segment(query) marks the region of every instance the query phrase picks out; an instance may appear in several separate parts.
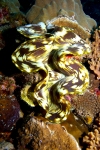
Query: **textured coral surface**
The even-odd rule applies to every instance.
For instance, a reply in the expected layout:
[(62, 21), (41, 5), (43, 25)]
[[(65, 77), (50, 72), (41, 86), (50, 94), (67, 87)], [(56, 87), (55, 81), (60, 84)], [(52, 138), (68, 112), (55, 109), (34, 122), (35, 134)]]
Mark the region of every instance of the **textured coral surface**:
[(93, 41), (91, 47), (92, 51), (92, 55), (91, 53), (89, 63), (90, 65), (90, 69), (94, 71), (94, 72), (97, 76), (98, 79), (100, 79), (100, 28), (99, 28), (97, 29), (96, 29), (93, 35)]
[(95, 119), (94, 122), (93, 129), (90, 133), (89, 131), (87, 135), (83, 137), (83, 144), (85, 149), (88, 150), (100, 150), (100, 112)]
[(66, 129), (59, 124), (53, 124), (46, 121), (46, 123), (43, 118), (37, 118), (33, 116), (33, 118), (30, 114), (31, 117), (27, 117), (30, 119), (27, 119), (26, 123), (24, 123), (22, 127), (18, 130), (18, 142), (17, 149), (20, 150), (25, 149), (23, 150), (28, 150), (32, 149), (37, 150), (70, 150), (77, 150), (81, 149), (79, 148), (77, 143), (73, 136), (66, 131)]
[[(95, 20), (94, 20), (84, 13), (83, 9), (82, 8), (81, 2), (78, 0), (53, 0), (46, 0), (41, 3), (41, 0), (36, 0), (35, 5), (32, 6), (26, 15), (26, 17), (29, 23), (37, 23), (42, 21), (47, 23), (48, 25), (48, 22), (55, 24), (55, 25), (66, 26), (72, 27), (73, 29), (77, 28), (77, 30), (81, 30), (80, 34), (82, 35), (83, 34), (84, 38), (85, 38), (89, 36), (89, 32), (86, 31), (93, 29), (91, 28), (94, 26), (96, 26), (96, 24)], [(82, 34), (81, 33), (82, 31)]]
[(91, 74), (90, 77), (90, 86), (83, 95), (78, 95), (74, 97), (73, 96), (72, 103), (72, 104), (75, 109), (77, 113), (77, 114), (81, 116), (85, 122), (85, 123), (90, 124), (92, 123), (94, 118), (96, 115), (100, 110), (100, 103), (99, 88), (98, 90), (99, 86), (99, 82), (96, 78), (95, 80), (95, 75)]

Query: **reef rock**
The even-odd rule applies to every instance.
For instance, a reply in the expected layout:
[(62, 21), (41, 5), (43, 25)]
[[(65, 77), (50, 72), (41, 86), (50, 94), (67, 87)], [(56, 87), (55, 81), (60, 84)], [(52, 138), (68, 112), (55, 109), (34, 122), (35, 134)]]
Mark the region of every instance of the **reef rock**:
[(78, 144), (73, 136), (66, 131), (65, 127), (63, 127), (59, 124), (53, 124), (46, 121), (42, 118), (38, 118), (31, 115), (26, 119), (26, 123), (25, 121), (22, 126), (18, 131), (18, 138), (17, 136), (18, 141), (18, 145), (17, 149), (20, 150), (25, 149), (23, 150), (28, 150), (32, 149), (37, 150), (80, 150)]
[(11, 77), (5, 77), (4, 75), (0, 74), (0, 135), (3, 132), (8, 132), (12, 130), (15, 124), (20, 117), (20, 106), (16, 98), (13, 93), (14, 93), (14, 91), (16, 88), (15, 80)]

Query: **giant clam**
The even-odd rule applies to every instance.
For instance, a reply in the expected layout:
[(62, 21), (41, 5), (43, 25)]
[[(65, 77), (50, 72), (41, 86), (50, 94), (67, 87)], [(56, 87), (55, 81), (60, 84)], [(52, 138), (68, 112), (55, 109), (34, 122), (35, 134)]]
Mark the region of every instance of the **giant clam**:
[(83, 66), (80, 58), (81, 58), (91, 52), (90, 45), (84, 40), (74, 33), (72, 29), (63, 27), (54, 26), (53, 25), (51, 29), (43, 23), (40, 23), (36, 24), (26, 25), (18, 28), (18, 31), (22, 34), (30, 38), (31, 38), (23, 43), (16, 49), (12, 55), (12, 60), (13, 62), (21, 71), (29, 73), (34, 72), (40, 72), (42, 75), (42, 79), (37, 84), (30, 86), (32, 85), (26, 85), (21, 91), (21, 98), (25, 101), (31, 106), (33, 107), (37, 105), (40, 105), (45, 111), (46, 109), (46, 118), (53, 122), (59, 123), (67, 119), (68, 114), (70, 113), (71, 107), (71, 95), (78, 94), (83, 94), (88, 87), (89, 85), (89, 74), (87, 69)]

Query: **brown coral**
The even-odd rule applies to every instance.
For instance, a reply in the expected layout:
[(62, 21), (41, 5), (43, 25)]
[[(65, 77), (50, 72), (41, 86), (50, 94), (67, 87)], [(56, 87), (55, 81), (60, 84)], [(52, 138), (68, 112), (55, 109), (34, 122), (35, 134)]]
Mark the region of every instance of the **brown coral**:
[(88, 134), (83, 137), (83, 144), (86, 149), (87, 150), (100, 150), (100, 113), (99, 113), (94, 121), (93, 130), (94, 131), (88, 132)]
[(30, 118), (29, 115), (27, 120), (26, 123), (23, 124), (22, 129), (21, 127), (18, 131), (19, 136), (18, 137), (18, 150), (23, 150), (21, 149), (28, 150), (32, 149), (37, 150), (78, 150), (80, 149), (74, 137), (66, 131), (66, 129), (59, 124), (53, 124), (46, 121), (42, 118), (38, 118), (31, 115), (30, 114)]
[(86, 150), (100, 150), (100, 127), (99, 129), (95, 129), (93, 132), (89, 132), (88, 135), (83, 138), (83, 144), (84, 142), (87, 146)]
[(86, 122), (84, 123), (91, 124), (94, 118), (99, 111), (100, 113), (100, 97), (98, 86), (99, 88), (99, 83), (97, 79), (95, 79), (95, 77), (92, 73), (90, 76), (90, 86), (88, 90), (86, 90), (86, 92), (82, 95), (77, 95), (72, 98), (72, 107), (74, 107), (74, 110), (75, 108), (77, 114), (82, 117), (82, 119)]
[(91, 92), (87, 90), (84, 94), (85, 95), (80, 95), (76, 96), (76, 98), (77, 99), (73, 98), (73, 105), (76, 110), (77, 114), (81, 116), (84, 121), (88, 124), (91, 124), (95, 116), (100, 110), (100, 98), (98, 98), (96, 94), (92, 93)]
[(89, 62), (91, 71), (92, 69), (97, 76), (99, 80), (100, 78), (100, 26), (99, 29), (96, 29), (93, 36), (94, 37), (94, 41), (92, 43), (92, 52), (90, 56), (90, 60), (91, 59)]
[(27, 19), (29, 23), (37, 23), (42, 21), (48, 24), (48, 22), (57, 25), (64, 26), (72, 28), (76, 31), (78, 30), (79, 32), (79, 36), (80, 34), (85, 38), (86, 38), (90, 36), (90, 33), (87, 31), (90, 30), (94, 27), (92, 26), (96, 26), (96, 22), (91, 18), (83, 12), (82, 6), (80, 0), (46, 0), (42, 2), (40, 1), (42, 0), (36, 0), (35, 5), (34, 4), (28, 12), (26, 16)]

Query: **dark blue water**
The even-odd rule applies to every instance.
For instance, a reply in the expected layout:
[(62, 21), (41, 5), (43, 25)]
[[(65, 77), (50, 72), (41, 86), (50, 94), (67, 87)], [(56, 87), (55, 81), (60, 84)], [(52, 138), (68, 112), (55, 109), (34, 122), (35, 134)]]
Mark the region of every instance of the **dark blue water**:
[(81, 0), (81, 4), (82, 2), (84, 12), (94, 19), (95, 19), (98, 25), (100, 26), (100, 0)]

